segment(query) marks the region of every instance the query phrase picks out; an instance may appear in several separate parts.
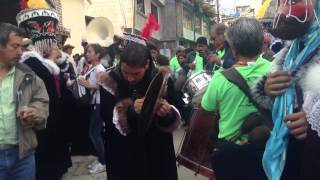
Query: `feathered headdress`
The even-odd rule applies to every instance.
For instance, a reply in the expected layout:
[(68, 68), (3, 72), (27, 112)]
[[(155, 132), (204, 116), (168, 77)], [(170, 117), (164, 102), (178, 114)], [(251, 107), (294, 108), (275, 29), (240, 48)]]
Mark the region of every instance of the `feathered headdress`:
[(160, 29), (160, 25), (156, 20), (155, 16), (153, 14), (149, 13), (148, 16), (148, 18), (142, 30), (141, 35), (143, 37), (148, 40), (148, 38), (149, 40), (152, 34), (154, 30), (155, 31), (156, 31)]

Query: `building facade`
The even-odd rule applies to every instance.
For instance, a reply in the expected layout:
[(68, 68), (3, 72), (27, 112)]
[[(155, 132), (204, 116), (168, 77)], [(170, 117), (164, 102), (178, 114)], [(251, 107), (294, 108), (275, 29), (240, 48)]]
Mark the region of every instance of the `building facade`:
[(86, 34), (85, 13), (85, 4), (88, 2), (85, 0), (60, 0), (61, 4), (61, 15), (63, 24), (66, 28), (70, 29), (70, 38), (67, 39), (66, 44), (70, 44), (74, 46), (76, 48), (72, 51), (75, 53), (83, 53), (83, 49), (81, 46), (81, 40), (86, 37), (87, 32)]
[[(197, 38), (201, 36), (209, 37), (209, 28), (212, 23), (210, 15), (206, 14), (208, 10), (204, 10), (201, 5), (205, 4), (208, 5), (208, 3), (190, 0), (113, 0), (91, 0), (91, 3), (86, 6), (85, 15), (92, 19), (87, 25), (88, 40), (95, 39), (96, 42), (98, 38), (91, 38), (90, 32), (93, 31), (100, 32), (98, 27), (94, 28), (90, 28), (90, 24), (97, 18), (103, 18), (105, 21), (105, 29), (107, 29), (111, 32), (104, 35), (110, 37), (114, 35), (122, 35), (123, 32), (132, 32), (138, 34), (141, 32), (147, 19), (149, 13), (152, 13), (156, 18), (160, 25), (160, 31), (155, 31), (152, 35), (152, 40), (159, 48), (163, 50), (163, 53), (169, 55), (167, 50), (173, 51), (177, 45), (183, 45), (187, 47), (191, 47)], [(207, 6), (207, 9), (214, 8)]]
[[(176, 6), (177, 10), (177, 36), (180, 45), (184, 45), (186, 47), (190, 47), (194, 45), (194, 43), (198, 37), (202, 36), (207, 37), (208, 41), (209, 39), (209, 32), (210, 26), (214, 23), (212, 14), (208, 14), (208, 12), (203, 8), (202, 3), (199, 3), (188, 0), (182, 0), (177, 2)], [(213, 11), (213, 6), (212, 9)]]

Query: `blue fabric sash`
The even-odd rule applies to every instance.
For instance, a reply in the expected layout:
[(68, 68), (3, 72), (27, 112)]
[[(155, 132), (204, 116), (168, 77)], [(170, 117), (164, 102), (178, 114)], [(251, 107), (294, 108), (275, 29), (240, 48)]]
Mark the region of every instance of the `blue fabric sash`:
[[(276, 97), (273, 107), (272, 114), (272, 118), (274, 123), (274, 127), (267, 143), (263, 157), (263, 167), (267, 176), (269, 180), (280, 180), (283, 171), (286, 159), (286, 155), (288, 143), (289, 135), (289, 131), (284, 120), (285, 116), (292, 114), (295, 106), (295, 83), (292, 83), (291, 85), (283, 95)], [(293, 75), (294, 75), (300, 66), (308, 59), (309, 55), (313, 53), (316, 49), (320, 47), (320, 30), (319, 25), (315, 17), (309, 31), (304, 37), (295, 39), (292, 44), (285, 58), (284, 62), (282, 66), (283, 70), (287, 71)], [(320, 4), (317, 0), (317, 5), (315, 6), (317, 13), (318, 17), (320, 13)], [(301, 44), (304, 44), (304, 48), (301, 52)]]

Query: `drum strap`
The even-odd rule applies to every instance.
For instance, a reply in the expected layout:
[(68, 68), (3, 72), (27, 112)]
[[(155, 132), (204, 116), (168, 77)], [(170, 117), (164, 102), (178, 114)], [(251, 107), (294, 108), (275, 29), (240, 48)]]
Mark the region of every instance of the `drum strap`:
[(231, 68), (221, 72), (226, 78), (229, 81), (234, 84), (242, 90), (244, 94), (248, 97), (250, 102), (256, 107), (263, 117), (265, 117), (266, 121), (264, 122), (270, 129), (273, 126), (271, 120), (270, 122), (272, 115), (271, 117), (271, 112), (263, 108), (255, 101), (254, 100), (251, 93), (250, 88), (248, 85), (246, 81), (238, 71), (234, 68)]

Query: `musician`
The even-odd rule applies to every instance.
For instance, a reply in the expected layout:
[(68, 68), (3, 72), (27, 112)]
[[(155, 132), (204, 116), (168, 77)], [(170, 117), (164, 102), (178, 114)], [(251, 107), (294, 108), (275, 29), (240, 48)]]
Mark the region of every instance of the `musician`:
[(172, 74), (173, 79), (176, 80), (177, 78), (177, 73), (181, 67), (182, 66), (179, 62), (178, 57), (179, 53), (185, 53), (185, 48), (182, 46), (178, 46), (175, 50), (175, 55), (170, 59), (169, 64)]
[[(296, 180), (319, 179), (320, 175), (319, 171), (320, 167), (319, 154), (320, 145), (319, 112), (319, 81), (320, 57), (319, 53), (320, 41), (319, 37), (320, 33), (320, 24), (318, 18), (320, 14), (320, 3), (316, 0), (295, 0), (289, 1), (281, 0), (276, 15), (276, 19), (275, 26), (270, 30), (271, 34), (286, 41), (284, 48), (275, 57), (270, 74), (259, 81), (253, 90), (253, 95), (258, 102), (274, 112), (273, 120), (275, 125), (272, 135), (267, 144), (263, 159), (264, 167), (269, 179)], [(284, 98), (293, 100), (282, 104)], [(291, 105), (291, 107), (286, 106), (286, 104)], [(283, 112), (285, 114), (278, 114)]]
[(183, 66), (182, 66), (189, 76), (195, 73), (199, 72), (203, 70), (213, 71), (218, 69), (218, 67), (216, 67), (214, 62), (212, 62), (211, 57), (213, 55), (211, 51), (208, 50), (208, 43), (206, 38), (204, 37), (199, 37), (196, 42), (196, 50), (191, 52), (188, 54)]
[(180, 122), (180, 116), (173, 106), (175, 99), (173, 83), (169, 78), (166, 95), (161, 99), (159, 105), (155, 110), (155, 117), (159, 120), (153, 122), (147, 133), (143, 136), (139, 136), (137, 128), (138, 118), (143, 104), (145, 100), (144, 97), (152, 79), (158, 71), (153, 64), (150, 52), (145, 45), (144, 40), (135, 36), (130, 38), (129, 42), (124, 49), (120, 56), (120, 63), (112, 70), (104, 73), (100, 75), (101, 89), (101, 115), (106, 123), (106, 156), (107, 176), (108, 180), (178, 180), (175, 159), (175, 155), (172, 132), (177, 128)]
[[(261, 180), (266, 179), (261, 164), (261, 158), (263, 150), (253, 144), (248, 143), (248, 134), (241, 134), (241, 136), (237, 136), (241, 131), (241, 127), (249, 114), (258, 112), (257, 108), (250, 102), (248, 97), (234, 84), (227, 80), (225, 76), (220, 71), (216, 71), (202, 99), (201, 106), (206, 111), (218, 111), (220, 116), (219, 123), (218, 143), (216, 145), (219, 150), (212, 155), (212, 166), (218, 180), (253, 179)], [(245, 79), (249, 86), (253, 84), (255, 80), (264, 75), (269, 70), (270, 62), (260, 57), (263, 43), (263, 32), (260, 24), (256, 19), (240, 18), (230, 26), (227, 32), (227, 39), (234, 54), (236, 62), (233, 67)]]
[(210, 31), (210, 35), (213, 42), (213, 45), (215, 49), (215, 53), (211, 56), (211, 61), (221, 66), (225, 69), (232, 67), (235, 62), (234, 58), (228, 43), (226, 40), (225, 35), (226, 29), (227, 31), (227, 27), (226, 25), (222, 23), (218, 23), (213, 25)]

